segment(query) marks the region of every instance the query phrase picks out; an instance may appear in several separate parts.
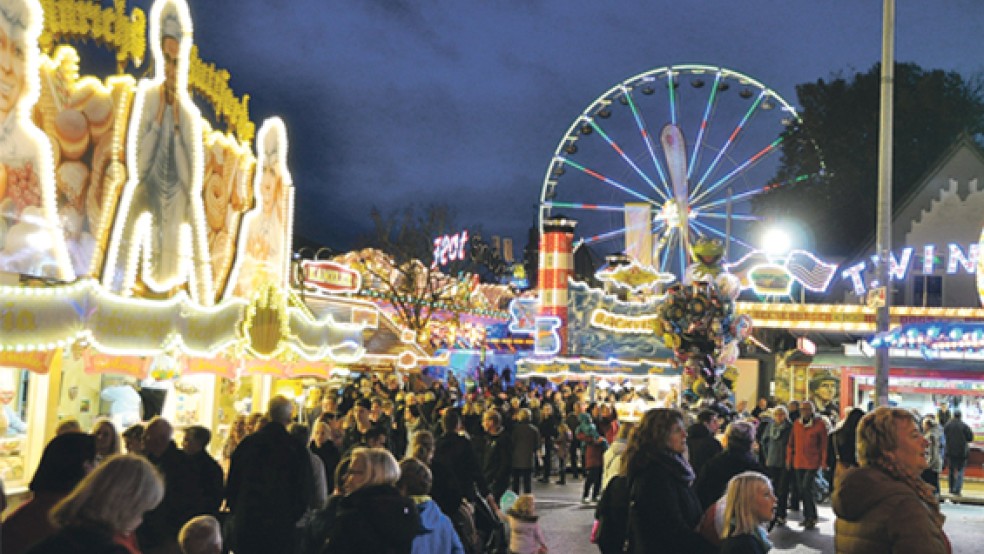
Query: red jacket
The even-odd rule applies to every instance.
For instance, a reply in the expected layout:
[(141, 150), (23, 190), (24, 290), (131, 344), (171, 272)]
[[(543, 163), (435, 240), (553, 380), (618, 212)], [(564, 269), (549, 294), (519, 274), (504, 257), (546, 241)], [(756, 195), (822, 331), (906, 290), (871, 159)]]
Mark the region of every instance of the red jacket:
[(822, 419), (814, 416), (812, 423), (808, 428), (801, 419), (794, 422), (787, 446), (787, 464), (791, 464), (793, 469), (819, 469), (826, 466), (828, 434), (826, 425)]
[(587, 469), (602, 467), (603, 463), (603, 457), (607, 443), (602, 440), (596, 440), (584, 433), (578, 433), (577, 438), (585, 443), (585, 450), (584, 467)]

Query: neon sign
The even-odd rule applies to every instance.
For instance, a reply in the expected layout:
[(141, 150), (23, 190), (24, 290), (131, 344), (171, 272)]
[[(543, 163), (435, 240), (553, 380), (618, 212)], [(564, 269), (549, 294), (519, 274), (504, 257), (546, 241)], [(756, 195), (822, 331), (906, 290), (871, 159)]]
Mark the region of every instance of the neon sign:
[(734, 263), (724, 265), (725, 271), (736, 275), (741, 282), (743, 289), (752, 288), (756, 294), (768, 296), (789, 296), (794, 282), (798, 282), (803, 288), (815, 292), (825, 292), (836, 273), (837, 265), (827, 263), (806, 250), (794, 250), (780, 259), (768, 256), (764, 251), (755, 250)]
[(542, 316), (536, 318), (536, 329), (534, 337), (534, 350), (537, 355), (542, 355), (551, 356), (556, 354), (560, 351), (561, 343), (561, 339), (558, 331), (562, 325), (560, 318), (553, 316)]
[[(946, 273), (951, 275), (959, 273), (961, 268), (968, 274), (975, 274), (980, 261), (980, 244), (974, 243), (967, 246), (966, 250), (956, 243), (949, 243)], [(905, 280), (912, 265), (914, 247), (906, 247), (901, 251), (901, 255), (898, 259), (893, 252), (889, 255), (889, 272), (892, 280), (897, 281)], [(855, 294), (860, 295), (865, 294), (867, 289), (864, 277), (864, 273), (869, 266), (866, 261), (862, 261), (840, 272), (842, 279), (850, 280)], [(936, 245), (923, 245), (922, 274), (933, 274), (940, 260), (936, 255)], [(876, 267), (878, 262), (877, 254), (871, 256), (872, 267)], [(871, 287), (879, 286), (877, 281), (871, 281)]]
[(598, 308), (591, 313), (590, 322), (592, 326), (610, 331), (616, 333), (641, 334), (650, 335), (654, 334), (662, 328), (659, 315), (635, 316), (631, 316), (614, 313), (604, 309)]
[(539, 300), (535, 298), (515, 298), (510, 303), (508, 308), (511, 318), (508, 329), (512, 334), (533, 334), (536, 329), (535, 321), (539, 308)]
[(361, 274), (345, 265), (329, 261), (319, 261), (303, 260), (302, 264), (305, 286), (321, 291), (334, 294), (341, 293), (351, 293), (358, 292), (361, 287)]
[(469, 237), (467, 229), (460, 232), (460, 233), (433, 238), (433, 260), (432, 267), (443, 266), (455, 261), (465, 260), (467, 252), (467, 247), (469, 243)]
[(596, 273), (596, 277), (603, 282), (609, 282), (617, 286), (628, 288), (633, 294), (655, 289), (660, 285), (670, 283), (676, 280), (675, 276), (670, 273), (661, 273), (649, 266), (643, 266), (634, 260), (629, 264), (605, 269)]

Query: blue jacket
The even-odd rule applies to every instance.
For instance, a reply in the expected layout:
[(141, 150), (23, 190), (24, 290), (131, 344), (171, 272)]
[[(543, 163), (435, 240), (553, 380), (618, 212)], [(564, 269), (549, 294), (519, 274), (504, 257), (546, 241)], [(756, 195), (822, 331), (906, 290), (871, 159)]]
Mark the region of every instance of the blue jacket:
[(412, 543), (412, 554), (435, 554), (439, 553), (464, 554), (464, 549), (450, 519), (441, 511), (435, 502), (428, 497), (423, 497), (424, 501), (417, 504), (423, 532), (415, 537)]

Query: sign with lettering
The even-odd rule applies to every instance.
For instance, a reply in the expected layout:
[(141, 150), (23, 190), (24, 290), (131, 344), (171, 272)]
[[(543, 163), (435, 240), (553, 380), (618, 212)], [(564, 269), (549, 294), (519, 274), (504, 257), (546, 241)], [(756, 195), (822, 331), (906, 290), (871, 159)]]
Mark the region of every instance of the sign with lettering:
[(452, 262), (464, 260), (468, 253), (469, 235), (467, 230), (460, 231), (460, 233), (433, 238), (433, 260), (432, 267), (444, 266)]
[(323, 261), (303, 260), (302, 265), (305, 287), (330, 294), (351, 293), (359, 292), (361, 286), (361, 276), (358, 272), (347, 266), (333, 261)]
[[(894, 281), (902, 281), (906, 279), (912, 266), (918, 263), (923, 275), (933, 275), (938, 266), (952, 276), (962, 271), (968, 274), (975, 274), (978, 269), (981, 247), (979, 243), (971, 243), (965, 248), (955, 243), (949, 243), (946, 250), (946, 265), (942, 265), (943, 257), (937, 250), (936, 245), (928, 244), (922, 247), (921, 261), (917, 260), (918, 256), (914, 256), (914, 247), (905, 247), (897, 258), (894, 252), (889, 255), (889, 269), (890, 279)], [(862, 297), (866, 292), (868, 287), (876, 287), (880, 285), (875, 281), (866, 282), (865, 275), (866, 270), (877, 268), (878, 256), (873, 254), (869, 263), (863, 260), (841, 272), (842, 278), (851, 282), (855, 294)]]

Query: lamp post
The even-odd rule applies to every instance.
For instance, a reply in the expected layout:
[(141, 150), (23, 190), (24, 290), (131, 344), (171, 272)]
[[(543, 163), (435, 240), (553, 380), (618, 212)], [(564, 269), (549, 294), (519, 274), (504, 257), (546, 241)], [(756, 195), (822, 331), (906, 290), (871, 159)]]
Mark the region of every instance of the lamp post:
[[(894, 48), (895, 0), (883, 0), (882, 55), (878, 179), (877, 224), (876, 232), (879, 286), (884, 287), (884, 300), (876, 307), (876, 333), (880, 334), (888, 332), (890, 325), (891, 287), (889, 268), (891, 247), (892, 175), (893, 128)], [(875, 383), (876, 403), (880, 406), (888, 406), (889, 372), (889, 349), (886, 347), (877, 349), (876, 360)]]

